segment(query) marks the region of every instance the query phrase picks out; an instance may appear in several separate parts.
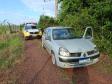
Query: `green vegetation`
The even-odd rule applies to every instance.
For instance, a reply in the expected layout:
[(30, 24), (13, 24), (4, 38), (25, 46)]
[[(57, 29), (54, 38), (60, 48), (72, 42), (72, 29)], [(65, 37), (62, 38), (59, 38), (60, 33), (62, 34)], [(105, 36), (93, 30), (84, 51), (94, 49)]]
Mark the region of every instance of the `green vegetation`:
[[(16, 65), (16, 61), (17, 63), (21, 57), (23, 53), (23, 51), (24, 45), (22, 44), (24, 44), (22, 38), (20, 37), (18, 32), (14, 33), (10, 32), (10, 29), (8, 25), (2, 25), (1, 23), (0, 28), (0, 69), (6, 69), (12, 67), (15, 63)], [(10, 27), (13, 29), (11, 25)]]
[(38, 28), (39, 28), (43, 29), (47, 27), (54, 26), (58, 25), (58, 21), (53, 18), (48, 16), (42, 16), (44, 15), (40, 16), (40, 19), (38, 24)]

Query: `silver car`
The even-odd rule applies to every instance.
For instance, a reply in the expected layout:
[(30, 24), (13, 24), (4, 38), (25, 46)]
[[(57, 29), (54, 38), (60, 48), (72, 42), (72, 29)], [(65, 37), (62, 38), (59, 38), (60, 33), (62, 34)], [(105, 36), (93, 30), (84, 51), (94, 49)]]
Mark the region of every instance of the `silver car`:
[(76, 36), (74, 32), (74, 29), (73, 28), (65, 27), (48, 27), (50, 28), (46, 28), (43, 34), (42, 39), (42, 47), (46, 49), (52, 57), (52, 63), (57, 65), (58, 66), (63, 68), (67, 68), (82, 67), (90, 65), (95, 63), (98, 62), (100, 54), (96, 46), (92, 41), (93, 37), (93, 31), (91, 27), (87, 27), (85, 31), (83, 36), (81, 37)]

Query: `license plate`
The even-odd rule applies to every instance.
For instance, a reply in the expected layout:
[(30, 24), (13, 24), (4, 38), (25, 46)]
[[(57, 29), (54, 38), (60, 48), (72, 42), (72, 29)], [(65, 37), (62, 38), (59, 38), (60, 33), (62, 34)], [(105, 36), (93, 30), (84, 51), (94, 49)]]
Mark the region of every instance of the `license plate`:
[(79, 60), (79, 64), (82, 64), (90, 62), (90, 58), (86, 59), (83, 59)]

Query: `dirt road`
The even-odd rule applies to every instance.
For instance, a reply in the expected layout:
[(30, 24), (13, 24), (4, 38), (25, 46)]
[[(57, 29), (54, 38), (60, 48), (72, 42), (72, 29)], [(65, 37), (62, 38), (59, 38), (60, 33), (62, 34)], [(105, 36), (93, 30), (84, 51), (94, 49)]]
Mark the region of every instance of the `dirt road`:
[(36, 39), (34, 40), (30, 40), (26, 42), (25, 46), (25, 57), (26, 55), (24, 62), (16, 66), (13, 72), (13, 74), (16, 74), (15, 84), (112, 84), (112, 74), (106, 74), (108, 73), (104, 70), (102, 70), (102, 61), (94, 65), (87, 67), (83, 68), (71, 69), (62, 69), (53, 65), (51, 59), (50, 55), (45, 51), (47, 50), (42, 49), (41, 45), (41, 41)]

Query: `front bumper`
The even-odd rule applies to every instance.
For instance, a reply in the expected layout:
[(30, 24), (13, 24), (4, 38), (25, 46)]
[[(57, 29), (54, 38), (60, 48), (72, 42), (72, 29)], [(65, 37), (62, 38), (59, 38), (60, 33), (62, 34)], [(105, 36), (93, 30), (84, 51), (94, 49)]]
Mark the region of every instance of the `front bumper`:
[(25, 38), (36, 38), (34, 37), (40, 38), (41, 36), (42, 35), (34, 34), (30, 34), (29, 36), (25, 36)]
[[(74, 59), (76, 58), (72, 59), (67, 59), (60, 57), (59, 58), (59, 64), (58, 65), (63, 68), (68, 68), (81, 67), (87, 66), (95, 63), (98, 62), (99, 59), (98, 59), (100, 55), (101, 54), (98, 54), (90, 57), (78, 58)], [(80, 60), (86, 60), (84, 59), (89, 59), (91, 60), (85, 63), (79, 63)]]

